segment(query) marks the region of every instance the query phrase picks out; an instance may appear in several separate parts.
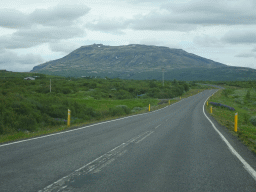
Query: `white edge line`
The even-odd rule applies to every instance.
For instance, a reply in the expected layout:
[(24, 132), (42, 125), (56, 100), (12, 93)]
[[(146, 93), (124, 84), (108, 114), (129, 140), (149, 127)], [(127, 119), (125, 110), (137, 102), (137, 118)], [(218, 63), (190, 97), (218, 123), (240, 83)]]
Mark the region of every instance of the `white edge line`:
[[(215, 130), (220, 136), (221, 138), (226, 144), (231, 152), (237, 157), (244, 166), (244, 167), (247, 171), (252, 176), (255, 181), (256, 181), (256, 171), (244, 160), (241, 156), (232, 146), (228, 141), (220, 132), (215, 126), (214, 124), (205, 113), (204, 108), (206, 101), (209, 99), (210, 95), (205, 101), (203, 107), (203, 112), (206, 118), (208, 119), (212, 126)], [(215, 91), (214, 95), (216, 93)]]
[[(166, 108), (176, 104), (182, 101), (183, 101), (183, 99), (179, 101), (170, 105), (167, 105), (166, 107), (153, 111), (149, 113), (148, 112), (140, 114), (133, 115), (126, 117), (116, 119), (102, 122), (101, 123), (97, 123), (95, 124), (82, 127), (74, 129), (61, 132), (51, 134), (43, 136), (36, 137), (29, 139), (22, 140), (14, 142), (12, 142), (5, 144), (0, 145), (0, 147), (8, 146), (11, 145), (25, 142), (33, 140), (35, 140), (48, 137), (52, 136), (66, 133), (75, 131), (88, 128), (94, 126), (107, 123), (116, 121), (132, 117), (141, 115), (145, 115), (162, 110)], [(190, 97), (193, 97), (191, 96), (188, 97), (184, 99), (186, 99)]]

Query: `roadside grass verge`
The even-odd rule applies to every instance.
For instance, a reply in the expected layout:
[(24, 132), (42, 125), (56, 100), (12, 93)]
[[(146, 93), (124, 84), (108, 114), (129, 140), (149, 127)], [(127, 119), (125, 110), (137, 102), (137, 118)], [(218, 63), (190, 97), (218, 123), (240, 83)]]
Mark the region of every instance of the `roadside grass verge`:
[[(249, 89), (237, 88), (232, 87), (232, 90), (228, 86), (226, 90), (220, 90), (208, 99), (209, 104), (206, 108), (207, 112), (215, 118), (219, 123), (227, 128), (229, 132), (236, 136), (246, 145), (247, 145), (250, 150), (256, 153), (256, 127), (251, 122), (252, 117), (256, 116), (255, 105), (253, 99), (246, 99), (246, 95)], [(226, 108), (221, 107), (217, 106), (211, 105), (210, 102), (214, 102), (219, 103), (233, 107), (236, 111), (232, 111)], [(237, 111), (238, 113), (238, 130), (236, 133), (234, 130), (234, 118)], [(256, 98), (256, 91), (251, 91), (250, 98)], [(212, 106), (213, 112), (214, 113), (210, 114), (210, 106)]]
[[(129, 115), (110, 116), (106, 116), (102, 115), (100, 119), (94, 119), (83, 122), (73, 124), (69, 127), (65, 125), (52, 126), (41, 128), (33, 132), (26, 131), (9, 133), (9, 134), (0, 135), (0, 143), (4, 143), (36, 137), (50, 134), (68, 130), (101, 122), (115, 119), (138, 114), (147, 113), (149, 104), (151, 105), (151, 112), (165, 107), (169, 105), (168, 101), (170, 100), (170, 105), (179, 101), (182, 99), (189, 97), (205, 90), (206, 89), (191, 89), (180, 97), (175, 98), (171, 99), (135, 99), (113, 100), (102, 100), (82, 99), (80, 98), (75, 100), (79, 103), (85, 103), (87, 105), (104, 114), (104, 110), (105, 111), (109, 110), (109, 108), (114, 107), (121, 105), (125, 105), (130, 108), (138, 107), (142, 109), (137, 111), (132, 111)], [(72, 117), (72, 111), (71, 114)]]

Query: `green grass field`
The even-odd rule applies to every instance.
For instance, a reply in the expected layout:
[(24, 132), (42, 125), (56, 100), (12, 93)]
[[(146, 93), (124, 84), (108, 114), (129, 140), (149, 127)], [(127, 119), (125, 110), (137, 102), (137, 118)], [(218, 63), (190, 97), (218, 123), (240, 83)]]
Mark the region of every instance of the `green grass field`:
[[(232, 134), (237, 136), (242, 142), (248, 146), (250, 150), (254, 151), (256, 154), (256, 126), (253, 125), (251, 121), (252, 117), (256, 116), (255, 99), (256, 101), (256, 91), (251, 89), (231, 87), (227, 87), (228, 91), (220, 90), (211, 97), (207, 102), (215, 102), (227, 105), (234, 108), (236, 111), (231, 111), (228, 109), (216, 106), (209, 104), (207, 107), (207, 111), (210, 112), (210, 106), (212, 106), (213, 110), (212, 116), (221, 124), (227, 127), (227, 128)], [(238, 131), (234, 133), (234, 123), (235, 113), (238, 113)], [(249, 89), (250, 93), (250, 98), (246, 99), (246, 95)], [(227, 94), (225, 93), (230, 92)]]

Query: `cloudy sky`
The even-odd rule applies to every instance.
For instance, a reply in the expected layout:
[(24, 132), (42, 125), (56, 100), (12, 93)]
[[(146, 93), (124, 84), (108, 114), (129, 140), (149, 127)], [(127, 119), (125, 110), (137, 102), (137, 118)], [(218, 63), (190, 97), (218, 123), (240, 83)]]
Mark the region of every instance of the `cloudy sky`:
[(138, 44), (165, 46), (172, 48), (179, 48), (206, 58), (229, 65), (256, 68), (256, 0), (135, 0), (74, 0), (70, 1), (60, 0), (1, 0), (0, 5), (0, 69), (23, 72), (24, 71), (29, 71), (35, 66), (50, 60), (61, 58), (81, 46), (90, 45), (94, 43), (115, 46), (119, 45)]

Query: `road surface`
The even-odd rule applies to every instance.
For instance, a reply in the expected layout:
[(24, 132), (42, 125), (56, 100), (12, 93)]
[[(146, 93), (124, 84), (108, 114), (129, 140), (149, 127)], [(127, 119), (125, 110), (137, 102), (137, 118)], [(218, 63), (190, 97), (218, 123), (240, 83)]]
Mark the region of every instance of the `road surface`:
[(39, 191), (45, 192), (58, 191), (81, 191), (100, 192), (109, 191), (140, 192), (159, 191), (163, 192), (180, 191), (188, 192), (193, 191), (197, 192), (214, 191), (220, 192), (227, 191), (249, 191), (256, 191), (256, 157), (243, 145), (208, 115), (204, 113), (203, 106), (208, 97), (218, 90), (206, 90), (206, 91), (182, 100), (161, 110), (96, 124), (65, 132), (46, 136), (20, 142), (4, 144), (0, 145), (0, 191), (22, 192)]

